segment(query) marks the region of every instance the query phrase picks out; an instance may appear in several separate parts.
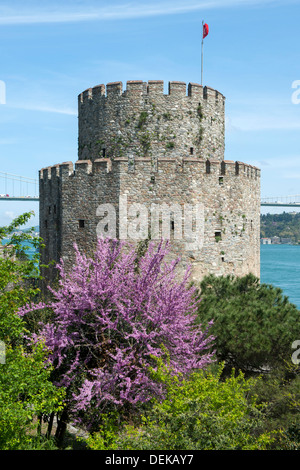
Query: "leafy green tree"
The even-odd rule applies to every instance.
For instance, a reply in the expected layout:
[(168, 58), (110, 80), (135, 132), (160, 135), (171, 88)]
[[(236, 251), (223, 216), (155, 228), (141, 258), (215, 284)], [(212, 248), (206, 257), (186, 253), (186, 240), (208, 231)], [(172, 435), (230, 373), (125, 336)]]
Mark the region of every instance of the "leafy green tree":
[(1, 348), (0, 365), (0, 449), (23, 449), (31, 446), (33, 439), (33, 430), (38, 431), (36, 417), (59, 411), (61, 408), (64, 394), (64, 390), (59, 390), (50, 382), (51, 368), (46, 362), (47, 352), (41, 343), (34, 345), (28, 345), (28, 338), (31, 334), (26, 323), (18, 314), (18, 310), (29, 302), (36, 301), (39, 291), (37, 282), (39, 278), (38, 265), (38, 253), (28, 256), (28, 247), (38, 248), (41, 244), (41, 238), (32, 236), (32, 230), (17, 234), (16, 229), (27, 222), (33, 213), (26, 213), (17, 218), (7, 227), (0, 228), (0, 238), (8, 240), (1, 250), (0, 255), (0, 343)]
[(46, 365), (47, 352), (43, 345), (38, 343), (30, 353), (26, 353), (20, 346), (13, 348), (9, 345), (6, 349), (5, 363), (0, 365), (0, 449), (5, 450), (28, 449), (35, 445), (37, 434), (38, 436), (39, 424), (38, 417), (61, 411), (64, 397), (64, 390), (58, 389), (51, 383), (50, 378), (52, 369), (49, 364)]
[(217, 372), (200, 371), (195, 373), (187, 380), (182, 380), (178, 377), (171, 376), (168, 370), (163, 366), (155, 373), (156, 379), (166, 383), (168, 388), (168, 396), (161, 402), (155, 401), (150, 411), (143, 416), (139, 425), (127, 425), (118, 433), (115, 419), (105, 421), (103, 430), (90, 436), (87, 441), (89, 448), (93, 450), (117, 449), (122, 450), (250, 450), (258, 449), (263, 450), (269, 446), (273, 439), (271, 433), (264, 433), (259, 430), (264, 417), (263, 412), (256, 403), (254, 396), (250, 401), (247, 397), (250, 391), (258, 379), (246, 380), (241, 372), (236, 378), (233, 374), (224, 381), (220, 379), (223, 366), (219, 365)]
[(263, 429), (268, 432), (275, 430), (281, 430), (277, 434), (272, 446), (273, 449), (288, 450), (300, 450), (300, 366), (290, 362), (273, 370), (269, 373), (262, 375), (260, 380), (254, 388), (254, 393), (256, 394), (258, 403), (266, 405), (265, 412), (267, 418), (264, 422)]
[[(36, 299), (39, 292), (38, 284), (39, 274), (38, 264), (39, 256), (38, 248), (42, 246), (41, 238), (37, 237), (32, 237), (32, 228), (26, 232), (15, 232), (18, 228), (28, 222), (33, 212), (29, 212), (22, 215), (13, 220), (9, 226), (5, 227), (0, 227), (0, 243), (6, 241), (2, 246), (0, 254), (0, 339), (6, 343), (11, 343), (20, 342), (24, 328), (24, 323), (16, 313), (19, 308), (31, 301)], [(33, 248), (34, 252), (30, 258), (28, 252), (29, 248)]]
[(281, 289), (267, 284), (260, 284), (260, 280), (251, 274), (241, 277), (235, 277), (231, 275), (217, 277), (213, 275), (206, 276), (200, 284), (199, 295), (202, 299), (198, 308), (198, 320), (203, 325), (213, 319), (212, 334), (216, 337), (215, 344), (218, 361), (224, 361), (229, 368), (234, 367), (245, 372), (265, 371), (291, 360), (293, 342), (300, 337), (300, 318), (299, 311), (295, 305), (289, 302), (288, 298), (282, 294)]

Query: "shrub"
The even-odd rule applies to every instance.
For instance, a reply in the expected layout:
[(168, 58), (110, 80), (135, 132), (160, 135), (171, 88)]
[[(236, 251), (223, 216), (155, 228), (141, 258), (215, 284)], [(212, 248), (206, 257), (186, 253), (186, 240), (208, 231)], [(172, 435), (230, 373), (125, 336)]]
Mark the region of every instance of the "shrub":
[(263, 420), (262, 410), (256, 403), (255, 398), (248, 400), (249, 392), (257, 380), (246, 380), (241, 372), (236, 378), (233, 374), (224, 381), (220, 380), (223, 366), (219, 366), (217, 373), (200, 371), (195, 372), (188, 380), (183, 380), (179, 377), (170, 376), (168, 371), (160, 375), (161, 380), (168, 384), (168, 394), (163, 401), (155, 403), (148, 414), (144, 415), (139, 425), (125, 425), (119, 433), (113, 419), (107, 422), (100, 431), (89, 436), (87, 443), (92, 450), (107, 449), (130, 450), (250, 450), (258, 449), (263, 450), (269, 446), (273, 439), (270, 433), (261, 432), (260, 427)]
[(25, 449), (30, 448), (38, 429), (38, 424), (37, 417), (54, 412), (58, 412), (62, 407), (64, 395), (64, 390), (59, 390), (51, 383), (50, 379), (51, 369), (50, 365), (45, 366), (46, 352), (42, 344), (37, 344), (31, 353), (27, 353), (20, 347), (13, 348), (7, 347), (6, 354), (5, 363), (0, 365), (0, 448), (3, 450)]
[(287, 297), (283, 296), (281, 289), (267, 284), (260, 284), (260, 280), (251, 274), (240, 278), (231, 275), (217, 277), (213, 275), (206, 276), (200, 284), (200, 293), (201, 301), (198, 307), (198, 317), (201, 324), (214, 320), (211, 332), (216, 337), (215, 344), (218, 361), (225, 361), (227, 368), (235, 367), (245, 372), (262, 372), (280, 365), (291, 358), (293, 340), (300, 338), (300, 332), (299, 311), (294, 304), (290, 303)]

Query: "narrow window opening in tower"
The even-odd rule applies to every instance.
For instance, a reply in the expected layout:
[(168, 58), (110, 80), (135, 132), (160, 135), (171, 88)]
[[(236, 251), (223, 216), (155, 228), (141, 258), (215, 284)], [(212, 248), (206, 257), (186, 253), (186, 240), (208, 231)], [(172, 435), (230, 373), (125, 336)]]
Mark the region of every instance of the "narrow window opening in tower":
[(151, 183), (153, 183), (154, 185), (155, 181), (155, 176), (151, 176)]
[(190, 147), (190, 154), (193, 155), (194, 153), (194, 148), (192, 147)]
[(51, 206), (49, 206), (48, 209), (48, 213), (51, 214)]
[(218, 242), (222, 239), (222, 236), (221, 231), (215, 231), (215, 241)]
[(106, 150), (104, 147), (102, 150), (102, 157), (104, 158), (106, 154)]
[(78, 223), (79, 221), (79, 228), (84, 228), (85, 226), (85, 220), (81, 219), (79, 219)]
[(223, 185), (224, 181), (224, 180), (223, 176), (220, 176), (219, 179), (219, 185)]
[(44, 223), (44, 227), (47, 228), (48, 226), (47, 220), (45, 220)]
[(174, 226), (175, 228), (174, 224), (174, 220), (171, 220), (170, 224), (171, 226), (171, 230), (174, 231)]
[(221, 258), (222, 263), (223, 262), (225, 262), (225, 259), (223, 255)]
[(206, 162), (206, 173), (209, 174), (210, 174), (211, 170), (210, 172), (210, 163), (208, 159)]

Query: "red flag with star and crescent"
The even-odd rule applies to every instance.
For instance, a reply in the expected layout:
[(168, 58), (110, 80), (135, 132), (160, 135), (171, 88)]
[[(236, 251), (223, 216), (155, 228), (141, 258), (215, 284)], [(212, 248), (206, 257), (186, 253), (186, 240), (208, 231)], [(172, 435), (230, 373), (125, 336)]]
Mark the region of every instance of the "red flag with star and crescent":
[(207, 24), (205, 23), (203, 26), (203, 38), (204, 38), (208, 35), (209, 31), (209, 28)]

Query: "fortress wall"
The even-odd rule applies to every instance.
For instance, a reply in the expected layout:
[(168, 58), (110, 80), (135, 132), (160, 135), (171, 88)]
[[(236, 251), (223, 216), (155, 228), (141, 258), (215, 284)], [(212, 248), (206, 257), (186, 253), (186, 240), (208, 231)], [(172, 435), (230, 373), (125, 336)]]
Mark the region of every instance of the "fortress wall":
[[(54, 166), (42, 169), (39, 173), (40, 178), (39, 183), (40, 202), (39, 205), (39, 219), (40, 235), (43, 239), (45, 246), (42, 251), (42, 263), (47, 263), (53, 259), (56, 261), (60, 258), (62, 250), (61, 241), (62, 243), (62, 223), (61, 190), (61, 180), (59, 176), (59, 165)], [(52, 265), (49, 269), (49, 278), (53, 279), (55, 275), (55, 267)]]
[[(41, 202), (40, 219), (41, 235), (48, 244), (43, 259), (58, 259), (60, 254), (70, 267), (73, 260), (73, 242), (77, 243), (81, 249), (92, 255), (97, 239), (97, 227), (101, 219), (96, 210), (102, 204), (111, 204), (116, 208), (117, 228), (117, 237), (119, 237), (119, 196), (127, 197), (127, 208), (131, 208), (134, 203), (143, 204), (147, 208), (151, 225), (150, 209), (152, 204), (178, 204), (182, 211), (181, 226), (183, 236), (181, 240), (173, 239), (178, 229), (178, 219), (174, 216), (174, 226), (170, 228), (171, 244), (171, 257), (179, 256), (183, 259), (181, 265), (183, 269), (190, 263), (193, 268), (193, 275), (198, 280), (208, 273), (241, 275), (251, 272), (259, 277), (259, 256), (260, 170), (249, 165), (239, 162), (200, 159), (191, 156), (181, 158), (163, 156), (156, 158), (147, 157), (134, 159), (123, 157), (76, 161), (75, 166), (69, 162), (40, 171), (40, 196)], [(197, 248), (187, 249), (184, 221), (185, 204), (198, 204), (202, 209), (202, 223), (203, 244)], [(172, 91), (180, 94), (180, 87), (177, 83)], [(162, 83), (156, 83), (152, 85), (159, 87)], [(129, 217), (129, 224), (134, 220)]]

